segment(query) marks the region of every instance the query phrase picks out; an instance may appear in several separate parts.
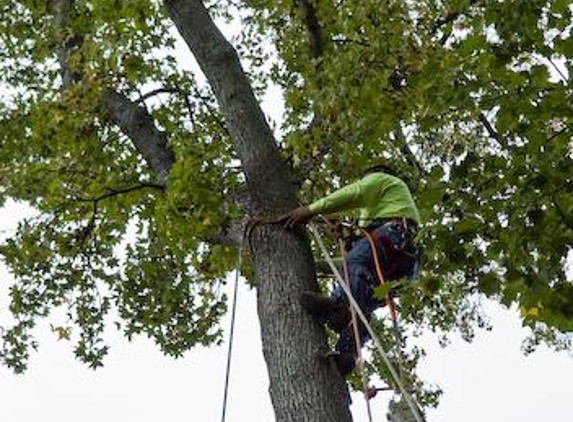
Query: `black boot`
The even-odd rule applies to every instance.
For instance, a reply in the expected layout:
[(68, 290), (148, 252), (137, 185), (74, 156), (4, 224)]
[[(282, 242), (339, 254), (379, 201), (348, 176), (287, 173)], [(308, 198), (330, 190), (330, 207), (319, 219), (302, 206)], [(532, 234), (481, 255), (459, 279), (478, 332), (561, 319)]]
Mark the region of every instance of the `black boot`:
[(331, 329), (339, 333), (349, 326), (350, 320), (350, 313), (347, 305), (336, 301), (332, 299), (324, 297), (314, 292), (303, 292), (300, 297), (300, 303), (304, 310), (321, 322), (326, 324)]
[(335, 351), (328, 354), (326, 358), (333, 362), (338, 370), (342, 377), (346, 377), (348, 375), (354, 370), (356, 363), (356, 358), (354, 354), (346, 352)]

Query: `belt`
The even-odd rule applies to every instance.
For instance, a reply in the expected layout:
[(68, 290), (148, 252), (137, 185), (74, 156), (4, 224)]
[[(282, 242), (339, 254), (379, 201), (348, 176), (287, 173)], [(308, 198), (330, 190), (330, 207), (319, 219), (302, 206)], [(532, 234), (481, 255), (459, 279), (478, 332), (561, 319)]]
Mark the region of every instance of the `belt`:
[(417, 227), (417, 223), (412, 219), (399, 217), (392, 218), (382, 218), (373, 220), (369, 225), (364, 228), (369, 231), (374, 230), (384, 225), (390, 224), (396, 226), (400, 226), (409, 230), (416, 231)]

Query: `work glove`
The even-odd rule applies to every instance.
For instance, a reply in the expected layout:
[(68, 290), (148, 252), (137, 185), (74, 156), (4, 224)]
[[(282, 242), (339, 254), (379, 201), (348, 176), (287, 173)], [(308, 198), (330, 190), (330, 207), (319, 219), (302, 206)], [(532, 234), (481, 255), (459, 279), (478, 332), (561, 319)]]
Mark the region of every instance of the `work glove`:
[(278, 222), (283, 224), (285, 228), (290, 229), (294, 228), (298, 224), (305, 224), (309, 222), (315, 214), (306, 206), (302, 206), (297, 208), (296, 208), (279, 217)]

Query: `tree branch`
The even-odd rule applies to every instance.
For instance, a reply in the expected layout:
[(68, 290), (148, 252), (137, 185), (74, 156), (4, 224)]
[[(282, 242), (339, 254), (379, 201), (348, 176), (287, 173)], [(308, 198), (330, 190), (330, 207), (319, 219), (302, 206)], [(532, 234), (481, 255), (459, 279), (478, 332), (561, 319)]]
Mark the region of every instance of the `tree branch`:
[(417, 169), (419, 175), (425, 175), (426, 171), (421, 164), (412, 151), (408, 144), (399, 121), (396, 125), (395, 135), (396, 133), (396, 139), (400, 144), (400, 150), (406, 159), (409, 164), (413, 167)]
[(318, 20), (315, 7), (310, 0), (298, 0), (298, 4), (303, 16), (308, 35), (311, 48), (311, 56), (315, 59), (319, 58), (323, 55), (325, 48), (325, 43), (323, 34), (323, 30)]
[(60, 75), (62, 79), (62, 86), (65, 90), (74, 82), (81, 78), (81, 74), (71, 71), (68, 60), (72, 49), (79, 45), (83, 42), (83, 38), (79, 35), (69, 38), (73, 35), (68, 33), (70, 20), (73, 8), (73, 0), (52, 0), (52, 11), (54, 15), (54, 25), (56, 29), (59, 42), (55, 50), (60, 68)]
[(564, 128), (560, 130), (548, 137), (546, 141), (547, 143), (551, 143), (555, 139), (560, 136), (564, 134), (569, 131), (569, 127), (564, 127)]
[(563, 72), (552, 59), (551, 57), (547, 57), (547, 59), (549, 62), (560, 76), (565, 84), (569, 83), (567, 82), (569, 81), (567, 77)]
[[(119, 126), (123, 133), (127, 135), (152, 170), (156, 173), (158, 180), (162, 183), (166, 183), (169, 173), (174, 162), (174, 156), (172, 150), (167, 144), (167, 136), (156, 127), (154, 120), (144, 107), (140, 107), (137, 102), (133, 102), (124, 95), (109, 89), (104, 92), (103, 105), (103, 115)], [(79, 35), (74, 35), (73, 42), (65, 36), (73, 13), (74, 0), (52, 0), (52, 8), (54, 15), (54, 24), (60, 36), (60, 42), (56, 50), (62, 78), (62, 86), (64, 90), (73, 83), (81, 80), (81, 74), (71, 70), (69, 66), (69, 57), (71, 50), (81, 44), (83, 37)]]
[(112, 90), (106, 90), (103, 101), (104, 109), (104, 115), (112, 122), (118, 125), (122, 131), (132, 142), (149, 166), (156, 173), (158, 180), (162, 183), (166, 183), (170, 171), (175, 160), (173, 152), (168, 145), (168, 139), (167, 135), (156, 127), (154, 119), (145, 108), (128, 99), (125, 95), (116, 92)]
[(139, 104), (146, 101), (147, 99), (151, 98), (160, 94), (166, 93), (175, 94), (179, 94), (187, 98), (187, 94), (181, 90), (177, 88), (160, 88), (153, 90), (143, 95), (133, 103), (138, 104)]
[(214, 23), (200, 0), (164, 0), (166, 10), (185, 41), (193, 53), (215, 94), (245, 171), (248, 187), (258, 212), (285, 210), (296, 204), (294, 192), (288, 181), (285, 163), (280, 158), (279, 151), (272, 132), (257, 101), (234, 48), (224, 37)]
[(188, 111), (190, 120), (193, 125), (194, 118), (194, 110), (191, 102), (187, 93), (182, 90), (178, 88), (158, 88), (147, 93), (143, 95), (133, 103), (138, 104), (143, 103), (150, 98), (164, 93), (177, 94), (181, 96), (183, 100)]
[(145, 182), (130, 187), (124, 188), (106, 188), (106, 193), (94, 198), (75, 198), (74, 201), (81, 202), (93, 202), (97, 203), (103, 200), (113, 197), (132, 192), (148, 188), (153, 189), (164, 191), (165, 186), (152, 183), (143, 183)]
[(333, 38), (332, 41), (333, 43), (342, 45), (351, 44), (358, 45), (364, 47), (372, 47), (370, 46), (372, 45), (365, 41), (347, 38)]
[(480, 112), (479, 116), (479, 120), (483, 125), (491, 138), (495, 140), (503, 147), (507, 148), (508, 146), (507, 141), (499, 135), (500, 134), (496, 131), (487, 118), (484, 114), (485, 113)]

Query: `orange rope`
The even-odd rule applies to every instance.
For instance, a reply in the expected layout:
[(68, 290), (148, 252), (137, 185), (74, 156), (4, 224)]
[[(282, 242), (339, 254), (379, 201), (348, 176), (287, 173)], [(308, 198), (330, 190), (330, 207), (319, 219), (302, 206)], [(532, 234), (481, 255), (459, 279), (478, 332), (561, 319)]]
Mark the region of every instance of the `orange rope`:
[[(381, 285), (387, 282), (386, 281), (383, 275), (382, 268), (380, 264), (378, 255), (376, 245), (373, 238), (367, 230), (363, 229), (362, 230), (368, 240), (370, 244), (378, 277)], [(390, 291), (386, 292), (386, 303), (389, 307), (391, 318), (394, 323), (397, 321), (397, 315), (395, 307)]]

